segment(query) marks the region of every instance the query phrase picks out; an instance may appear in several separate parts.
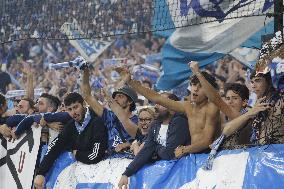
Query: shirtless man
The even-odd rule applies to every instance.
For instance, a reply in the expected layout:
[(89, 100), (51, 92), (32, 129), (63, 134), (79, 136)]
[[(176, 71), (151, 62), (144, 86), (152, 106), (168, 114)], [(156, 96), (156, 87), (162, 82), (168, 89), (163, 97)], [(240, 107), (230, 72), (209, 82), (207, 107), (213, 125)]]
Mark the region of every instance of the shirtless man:
[(186, 113), (187, 114), (190, 133), (191, 140), (191, 144), (187, 146), (182, 146), (178, 147), (175, 151), (175, 156), (178, 158), (184, 155), (191, 153), (200, 153), (204, 152), (208, 150), (209, 146), (220, 131), (220, 123), (219, 125), (220, 118), (219, 109), (211, 102), (209, 102), (207, 97), (196, 76), (196, 75), (201, 74), (214, 86), (217, 88), (217, 85), (214, 78), (209, 74), (205, 72), (198, 72), (190, 79), (191, 91), (190, 101), (174, 101), (167, 98), (162, 97), (161, 95), (150, 89), (143, 87), (138, 81), (132, 80), (129, 71), (123, 68), (116, 68), (116, 71), (122, 76), (124, 81), (129, 85), (136, 91), (148, 99), (157, 104), (159, 104), (176, 112)]
[[(248, 111), (247, 104), (249, 97), (249, 89), (244, 85), (236, 83), (226, 83), (224, 91), (225, 97), (224, 101), (218, 92), (206, 79), (203, 75), (199, 74), (197, 77), (201, 84), (201, 85), (206, 92), (206, 95), (210, 101), (214, 103), (220, 110), (223, 113), (221, 117), (223, 118), (221, 128), (224, 129), (225, 123), (238, 117)], [(222, 149), (231, 149), (243, 147), (239, 145), (247, 144), (245, 145), (250, 144), (250, 132), (251, 128), (248, 126), (241, 130), (241, 132), (237, 132), (232, 135), (225, 140), (222, 145)], [(199, 66), (198, 62), (191, 62), (189, 66), (194, 74), (199, 72)]]

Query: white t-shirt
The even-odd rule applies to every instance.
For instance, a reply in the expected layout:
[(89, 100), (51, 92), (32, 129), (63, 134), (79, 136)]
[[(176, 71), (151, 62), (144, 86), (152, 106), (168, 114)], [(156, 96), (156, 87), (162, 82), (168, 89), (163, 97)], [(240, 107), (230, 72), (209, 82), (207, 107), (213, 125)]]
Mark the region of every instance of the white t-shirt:
[(167, 134), (168, 128), (169, 125), (166, 125), (162, 124), (160, 128), (157, 140), (159, 144), (160, 144), (165, 147), (166, 147), (167, 138)]

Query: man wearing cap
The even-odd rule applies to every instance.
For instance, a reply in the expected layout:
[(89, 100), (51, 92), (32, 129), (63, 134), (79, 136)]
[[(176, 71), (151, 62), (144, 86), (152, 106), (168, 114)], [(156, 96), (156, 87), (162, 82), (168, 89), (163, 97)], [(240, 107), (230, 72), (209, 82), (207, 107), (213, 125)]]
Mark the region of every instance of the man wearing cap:
[[(89, 82), (89, 70), (85, 69), (83, 76), (83, 82), (81, 86), (82, 93), (86, 101), (95, 112), (99, 116), (103, 119), (108, 130), (109, 139), (108, 146), (109, 152), (113, 152), (118, 145), (127, 142), (131, 142), (131, 140), (135, 138), (137, 132), (138, 126), (137, 128), (138, 117), (132, 113), (136, 107), (135, 103), (137, 100), (137, 95), (135, 91), (127, 86), (123, 86), (125, 87), (119, 89), (112, 94), (112, 99), (109, 100), (109, 104), (111, 111), (103, 107), (91, 94), (91, 88)], [(124, 111), (117, 110), (122, 108)]]

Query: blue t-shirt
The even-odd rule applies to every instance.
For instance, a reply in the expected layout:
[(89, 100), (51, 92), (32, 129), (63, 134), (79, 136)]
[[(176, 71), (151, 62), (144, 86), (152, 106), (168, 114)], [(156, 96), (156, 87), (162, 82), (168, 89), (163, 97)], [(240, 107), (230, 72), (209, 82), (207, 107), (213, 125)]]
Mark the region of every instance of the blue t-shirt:
[[(127, 133), (122, 124), (117, 117), (112, 111), (105, 108), (104, 107), (102, 118), (108, 130), (108, 147), (109, 149), (113, 149), (119, 144), (126, 142), (131, 142), (132, 139), (133, 141), (133, 138)], [(136, 114), (129, 119), (134, 123), (137, 124), (138, 122), (138, 118)]]

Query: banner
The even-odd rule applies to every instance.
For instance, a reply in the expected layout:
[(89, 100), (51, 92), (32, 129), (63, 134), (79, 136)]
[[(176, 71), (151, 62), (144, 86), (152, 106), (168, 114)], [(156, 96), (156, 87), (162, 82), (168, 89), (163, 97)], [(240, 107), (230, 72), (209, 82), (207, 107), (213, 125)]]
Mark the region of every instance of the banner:
[(152, 84), (156, 83), (160, 75), (160, 73), (159, 69), (154, 66), (145, 64), (141, 64), (132, 70), (133, 74), (133, 78), (136, 80), (142, 81), (147, 80), (151, 82)]
[[(176, 1), (169, 0), (164, 4), (169, 7), (169, 12), (172, 16), (171, 20), (177, 29), (172, 34), (167, 41), (162, 50), (162, 54), (163, 58), (162, 63), (164, 73), (159, 80), (157, 87), (162, 90), (168, 90), (188, 79), (191, 74), (190, 70), (187, 64), (190, 61), (198, 61), (202, 67), (214, 62), (241, 45), (245, 41), (262, 28), (265, 21), (265, 16), (251, 16), (255, 14), (264, 13), (271, 8), (273, 4), (268, 0), (250, 1), (246, 0), (230, 1), (189, 0)], [(192, 22), (200, 20), (201, 24), (197, 23), (192, 25)], [(242, 15), (243, 17), (237, 19), (235, 15)], [(192, 26), (184, 27), (180, 27), (188, 24)], [(272, 19), (266, 19), (269, 21)]]
[(120, 66), (124, 66), (127, 65), (127, 64), (129, 60), (126, 58), (113, 58), (111, 59), (104, 59), (103, 62), (103, 68), (111, 68)]
[[(178, 160), (164, 161), (159, 161), (153, 164), (147, 164), (134, 175), (130, 177), (129, 189), (162, 189), (203, 189), (207, 188), (226, 189), (249, 189), (253, 188), (262, 189), (277, 189), (284, 188), (284, 145), (270, 145), (251, 148), (235, 150), (225, 150), (220, 152), (213, 163), (212, 170), (208, 171), (203, 170), (202, 168), (209, 154), (192, 154)], [(109, 189), (118, 188), (119, 179), (127, 166), (132, 160), (128, 159), (114, 158), (107, 159), (95, 165), (86, 165), (77, 162), (73, 163), (74, 159), (66, 153), (59, 158), (54, 166), (52, 174), (57, 176), (48, 180), (48, 185), (47, 189), (58, 188), (62, 189), (76, 188)]]
[(272, 83), (275, 89), (284, 89), (284, 60), (278, 57), (273, 59), (271, 64), (269, 65), (270, 69), (271, 79), (272, 77)]
[(144, 59), (145, 60), (145, 64), (151, 64), (149, 65), (156, 63), (156, 62), (160, 62), (162, 59), (162, 55), (161, 53), (157, 53), (145, 55), (143, 55), (139, 53), (138, 53), (140, 57)]
[(0, 161), (0, 189), (27, 189), (31, 188), (33, 179), (35, 165), (39, 148), (40, 142), (41, 131), (41, 127), (38, 128), (32, 127), (32, 129), (28, 131), (22, 136), (17, 140), (13, 141), (7, 141), (1, 134)]
[(258, 59), (259, 55), (259, 49), (256, 49), (244, 47), (240, 47), (235, 49), (229, 54), (232, 56), (237, 59), (240, 63), (244, 65), (245, 67), (250, 69), (253, 70)]
[(59, 157), (50, 172), (46, 178), (46, 189), (84, 189), (88, 188), (99, 189), (109, 189), (116, 188), (122, 174), (126, 168), (132, 160), (124, 158), (110, 158), (102, 161), (97, 164), (89, 165), (78, 162), (75, 161), (73, 156), (70, 152), (65, 152)]
[(261, 49), (262, 43), (264, 39), (264, 36), (271, 36), (274, 32), (274, 21), (269, 21), (271, 22), (264, 23), (264, 27), (263, 27), (251, 37), (241, 44), (241, 47), (235, 48), (232, 52), (228, 53), (239, 61), (245, 66), (251, 69), (255, 69), (254, 68), (259, 56), (259, 49)]
[(113, 41), (100, 40), (96, 39), (88, 40), (90, 39), (82, 39), (82, 36), (85, 36), (83, 32), (81, 30), (76, 21), (73, 21), (73, 23), (69, 23), (67, 22), (62, 25), (60, 31), (68, 37), (70, 44), (74, 46), (85, 59), (90, 63), (94, 62), (99, 55), (103, 52), (111, 45)]
[[(21, 97), (26, 95), (27, 93), (27, 91), (25, 90), (10, 90), (9, 92), (8, 90), (5, 96), (7, 98)], [(39, 96), (44, 92), (44, 88), (36, 88), (38, 89), (34, 89), (34, 94), (35, 96)]]

